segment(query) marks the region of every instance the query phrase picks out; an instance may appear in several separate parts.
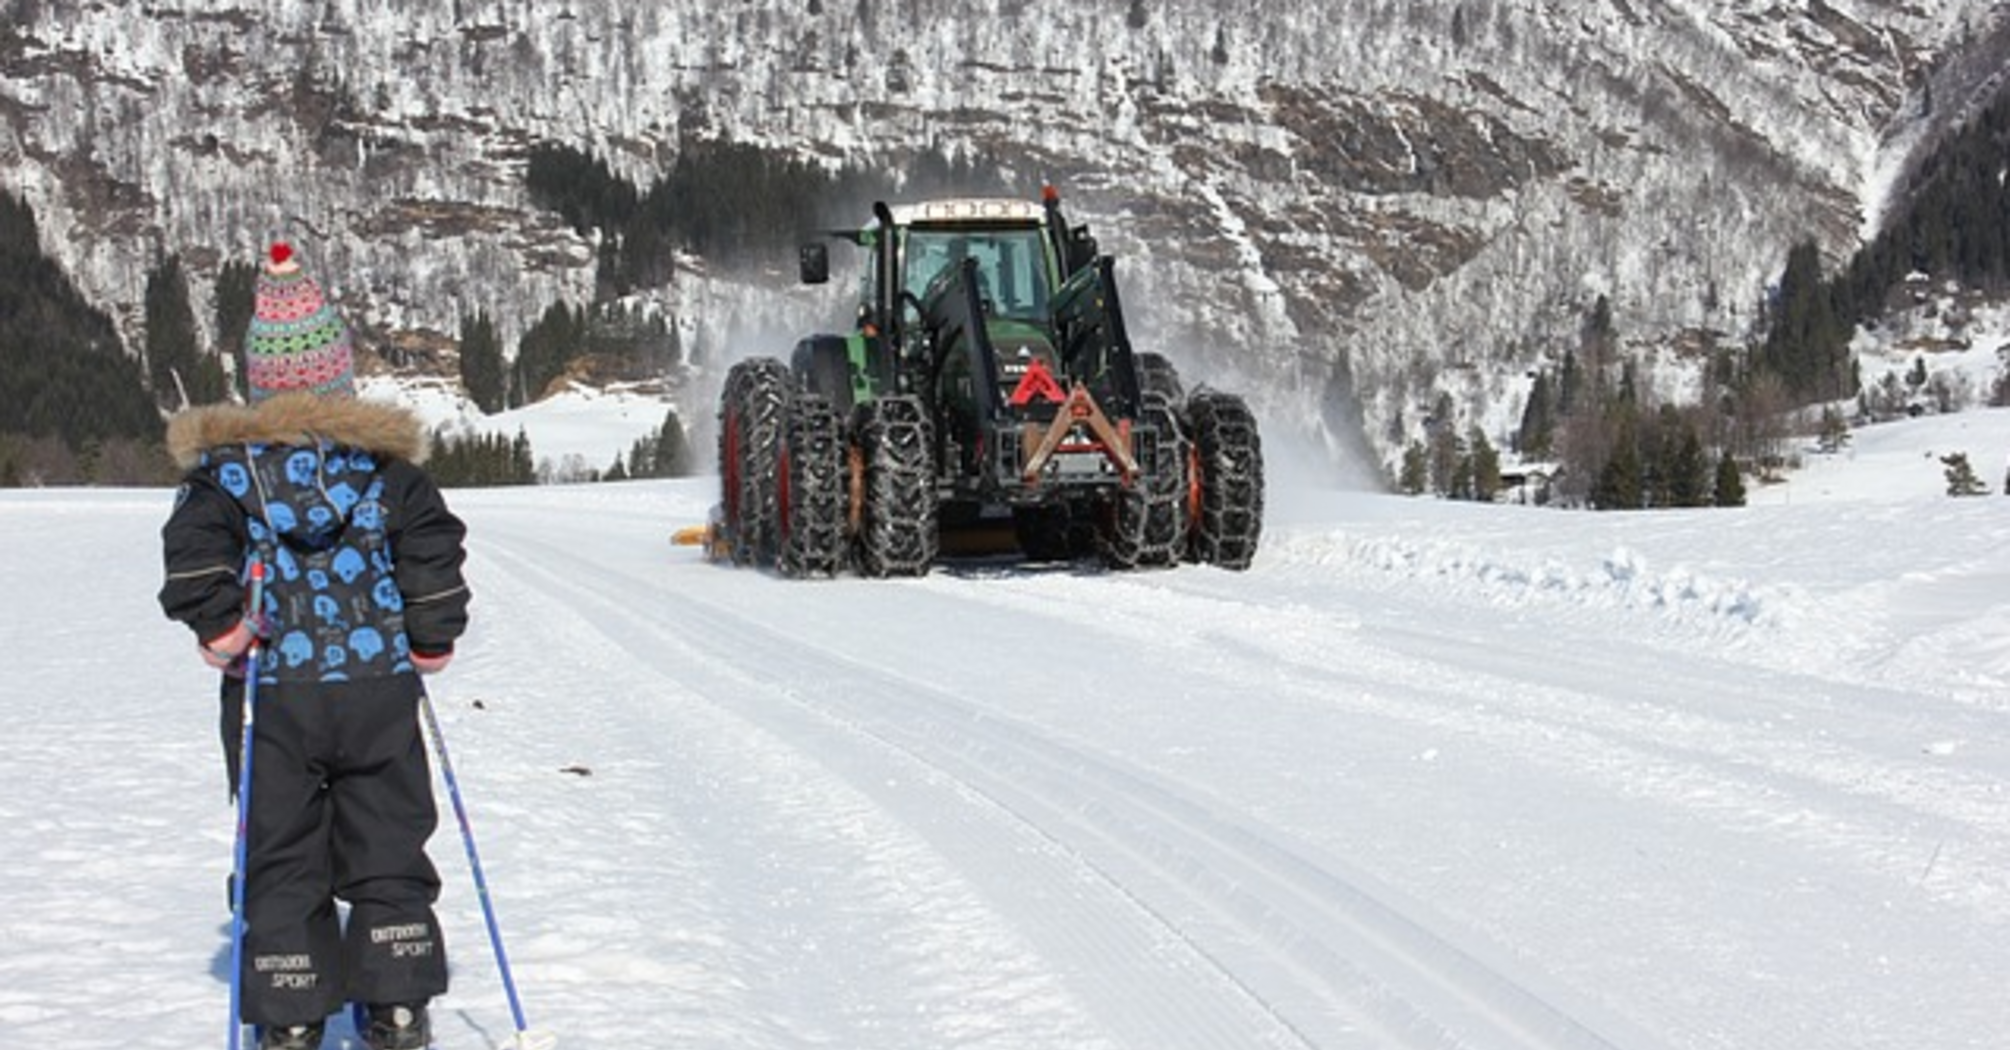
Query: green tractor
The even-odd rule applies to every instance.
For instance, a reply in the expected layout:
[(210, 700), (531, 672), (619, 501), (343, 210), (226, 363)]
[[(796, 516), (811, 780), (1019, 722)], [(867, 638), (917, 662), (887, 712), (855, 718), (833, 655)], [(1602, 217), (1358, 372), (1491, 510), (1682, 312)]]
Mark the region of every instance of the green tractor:
[[(1195, 561), (1244, 570), (1256, 555), (1265, 485), (1257, 423), (1242, 398), (1204, 387), (1186, 391), (1170, 362), (1158, 354), (1132, 352), (1112, 268), (1085, 227), (1069, 227), (1051, 188), (1040, 200), (962, 199), (893, 206), (878, 202), (866, 226), (832, 235), (865, 253), (854, 331), (802, 338), (788, 361), (760, 356), (733, 364), (723, 384), (719, 412), (720, 503), (714, 510), (706, 544), (714, 556), (795, 576), (832, 575), (849, 568), (867, 576), (922, 575), (944, 554), (1015, 551), (1037, 561), (1096, 556), (1115, 569), (1134, 569)], [(801, 251), (801, 278), (810, 285), (830, 281), (829, 244), (817, 241)]]

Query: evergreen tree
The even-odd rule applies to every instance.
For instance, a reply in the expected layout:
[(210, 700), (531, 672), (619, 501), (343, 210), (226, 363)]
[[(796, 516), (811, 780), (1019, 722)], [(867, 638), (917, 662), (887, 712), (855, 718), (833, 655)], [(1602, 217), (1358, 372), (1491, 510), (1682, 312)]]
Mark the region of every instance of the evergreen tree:
[(1490, 442), (1480, 428), (1475, 425), (1469, 433), (1471, 498), (1483, 502), (1492, 502), (1497, 498), (1502, 487), (1499, 452)]
[(1976, 474), (1965, 452), (1956, 452), (1940, 457), (1940, 462), (1945, 466), (1944, 474), (1947, 484), (1947, 495), (1957, 497), (1988, 495), (1988, 489)]
[(628, 476), (638, 478), (665, 478), (685, 476), (692, 472), (688, 444), (681, 421), (673, 406), (667, 410), (664, 422), (658, 429), (637, 439), (631, 447), (627, 461)]
[(215, 335), (214, 356), (221, 362), (227, 362), (234, 377), (231, 387), (239, 398), (248, 400), (247, 375), (244, 356), (245, 342), (255, 309), (256, 265), (240, 261), (230, 261), (221, 266), (212, 297), (212, 312)]
[(1525, 458), (1542, 459), (1551, 456), (1555, 424), (1552, 405), (1552, 380), (1546, 369), (1535, 374), (1524, 409), (1516, 438), (1516, 447)]
[(627, 460), (634, 477), (643, 478), (657, 476), (654, 456), (656, 441), (656, 435), (646, 435), (636, 439), (631, 446)]
[(1473, 457), (1469, 454), (1461, 454), (1456, 459), (1445, 488), (1445, 495), (1452, 499), (1470, 501), (1475, 499), (1474, 466)]
[(1693, 423), (1683, 426), (1672, 462), (1669, 486), (1669, 505), (1684, 508), (1705, 507), (1711, 504), (1711, 482), (1710, 469), (1700, 436)]
[(1618, 335), (1609, 297), (1600, 293), (1586, 317), (1581, 338), (1587, 357), (1599, 368), (1606, 366), (1616, 354), (1618, 347)]
[(1839, 303), (1847, 301), (1856, 321), (1868, 320), (1881, 313), (1909, 274), (1918, 271), (1997, 294), (2010, 284), (2010, 190), (2003, 178), (2003, 154), (2010, 137), (2010, 86), (1998, 87), (1995, 98), (1973, 119), (1924, 158), (1910, 178), (1907, 200), (1887, 221), (1875, 239), (1857, 253), (1840, 285)]
[(485, 310), (471, 316), (465, 314), (461, 320), (459, 370), (461, 381), (468, 396), (484, 414), (493, 414), (504, 410), (507, 373), (494, 325)]
[[(607, 162), (566, 146), (544, 143), (531, 147), (525, 180), (532, 201), (554, 212), (581, 235), (599, 230), (601, 246), (595, 296), (617, 298), (636, 288), (666, 285), (674, 272), (676, 252), (688, 249), (718, 267), (770, 262), (809, 232), (857, 219), (853, 213), (835, 214), (830, 209), (893, 196), (992, 195), (1003, 192), (998, 159), (972, 152), (952, 157), (933, 147), (909, 159), (898, 173), (813, 163), (785, 149), (692, 135), (681, 141), (673, 165), (642, 190), (613, 172)], [(858, 18), (869, 28), (876, 14), (872, 4), (860, 0)], [(905, 76), (897, 55), (886, 72), (890, 84)]]
[(1615, 402), (1625, 406), (1639, 406), (1642, 400), (1639, 393), (1638, 366), (1636, 361), (1629, 358), (1622, 365), (1620, 382), (1615, 395)]
[(1635, 510), (1643, 507), (1641, 466), (1637, 451), (1631, 443), (1623, 443), (1615, 449), (1612, 458), (1608, 460), (1601, 472), (1592, 494), (1593, 506), (1601, 510)]
[(520, 429), (514, 440), (495, 434), (475, 433), (450, 435), (438, 432), (433, 435), (428, 468), (438, 483), (446, 487), (481, 487), (527, 485), (536, 482), (535, 471), (529, 462), (529, 443)]
[(1759, 353), (1758, 367), (1778, 375), (1795, 403), (1837, 398), (1851, 392), (1843, 387), (1849, 375), (1849, 321), (1837, 315), (1833, 301), (1835, 290), (1823, 280), (1819, 251), (1813, 241), (1801, 241), (1791, 249), (1781, 281), (1772, 322)]
[(1664, 405), (1644, 421), (1637, 434), (1636, 447), (1642, 470), (1643, 507), (1664, 508), (1674, 506), (1674, 492), (1680, 428), (1679, 411), (1670, 405)]
[(1558, 383), (1556, 415), (1560, 417), (1570, 416), (1577, 411), (1585, 381), (1583, 373), (1574, 351), (1566, 351)]
[(1603, 510), (1638, 510), (1645, 505), (1643, 474), (1635, 425), (1623, 421), (1619, 426), (1612, 453), (1598, 474), (1591, 496), (1594, 507)]
[(555, 301), (534, 326), (521, 337), (511, 377), (509, 407), (517, 407), (543, 399), (553, 381), (565, 374), (571, 362), (584, 346), (585, 325), (583, 312)]
[[(26, 203), (0, 189), (0, 435), (15, 434), (32, 440), (52, 436), (74, 450), (91, 438), (158, 443), (163, 421), (145, 382), (145, 371), (137, 359), (128, 354), (110, 317), (87, 303), (55, 262), (42, 254), (36, 220)], [(74, 480), (57, 470), (42, 473), (46, 481)]]
[(556, 212), (582, 237), (597, 230), (623, 229), (634, 217), (638, 202), (634, 184), (615, 175), (606, 162), (560, 145), (542, 143), (532, 146), (527, 159), (525, 180), (532, 202)]
[(510, 446), (509, 475), (513, 484), (533, 484), (536, 479), (536, 466), (530, 442), (525, 431), (520, 427)]
[(1713, 495), (1713, 503), (1719, 507), (1740, 507), (1746, 504), (1746, 495), (1741, 472), (1733, 456), (1727, 451), (1721, 455), (1716, 473)]
[(1429, 455), (1422, 442), (1414, 439), (1406, 447), (1402, 458), (1398, 479), (1398, 487), (1403, 493), (1413, 496), (1422, 494), (1428, 485), (1429, 473)]
[(144, 294), (144, 353), (156, 403), (169, 410), (223, 400), (227, 391), (227, 381), (214, 356), (202, 355), (179, 256), (169, 255), (150, 271)]
[(672, 319), (614, 303), (597, 303), (587, 313), (583, 322), (584, 353), (593, 355), (602, 366), (612, 368), (626, 377), (639, 379), (656, 378), (669, 373), (682, 359), (681, 340)]
[(694, 469), (688, 439), (679, 416), (674, 407), (667, 410), (665, 420), (658, 432), (653, 457), (654, 477), (680, 477), (692, 475)]
[(1452, 422), (1448, 419), (1432, 428), (1429, 435), (1429, 488), (1440, 496), (1455, 495), (1456, 477), (1459, 465), (1464, 456), (1462, 442)]

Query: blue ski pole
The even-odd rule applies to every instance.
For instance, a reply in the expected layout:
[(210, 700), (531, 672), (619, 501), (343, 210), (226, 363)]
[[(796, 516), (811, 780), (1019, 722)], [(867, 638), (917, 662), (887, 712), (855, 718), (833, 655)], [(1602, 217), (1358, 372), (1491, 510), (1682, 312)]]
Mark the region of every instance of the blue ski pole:
[(554, 1035), (529, 1031), (512, 975), (465, 805), (430, 695), (422, 683), (420, 691), (421, 712), (436, 754), (458, 823), (493, 952), (496, 958), (516, 1030), (514, 1043), (517, 1050), (550, 1050), (558, 1044)]
[[(242, 1038), (242, 972), (245, 926), (244, 915), (247, 875), (248, 841), (248, 821), (252, 780), (252, 761), (257, 699), (258, 665), (262, 647), (260, 638), (255, 631), (245, 654), (245, 686), (242, 708), (238, 779), (236, 797), (237, 807), (233, 864), (231, 950), (229, 976), (229, 1050), (239, 1050)], [(264, 569), (262, 561), (254, 559), (250, 565), (251, 587), (247, 616), (262, 616)]]

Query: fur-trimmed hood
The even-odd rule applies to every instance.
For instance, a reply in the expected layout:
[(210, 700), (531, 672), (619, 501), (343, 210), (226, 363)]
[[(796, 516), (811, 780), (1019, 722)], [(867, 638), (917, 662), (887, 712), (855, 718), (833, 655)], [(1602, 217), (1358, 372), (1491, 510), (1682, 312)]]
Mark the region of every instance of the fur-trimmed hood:
[(226, 404), (204, 406), (183, 411), (169, 421), (166, 437), (168, 450), (182, 470), (196, 466), (205, 450), (247, 443), (313, 445), (324, 440), (418, 465), (423, 464), (431, 447), (420, 419), (405, 407), (355, 399), (319, 397), (305, 392), (278, 395), (253, 406)]

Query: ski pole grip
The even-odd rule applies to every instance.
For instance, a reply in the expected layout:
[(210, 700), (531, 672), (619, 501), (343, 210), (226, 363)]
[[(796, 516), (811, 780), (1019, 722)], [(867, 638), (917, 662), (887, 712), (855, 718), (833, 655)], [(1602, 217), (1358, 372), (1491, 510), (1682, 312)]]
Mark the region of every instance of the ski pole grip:
[(254, 555), (249, 563), (250, 589), (247, 596), (243, 620), (251, 633), (250, 651), (256, 652), (267, 630), (263, 600), (263, 589), (265, 581), (266, 567), (262, 559)]

